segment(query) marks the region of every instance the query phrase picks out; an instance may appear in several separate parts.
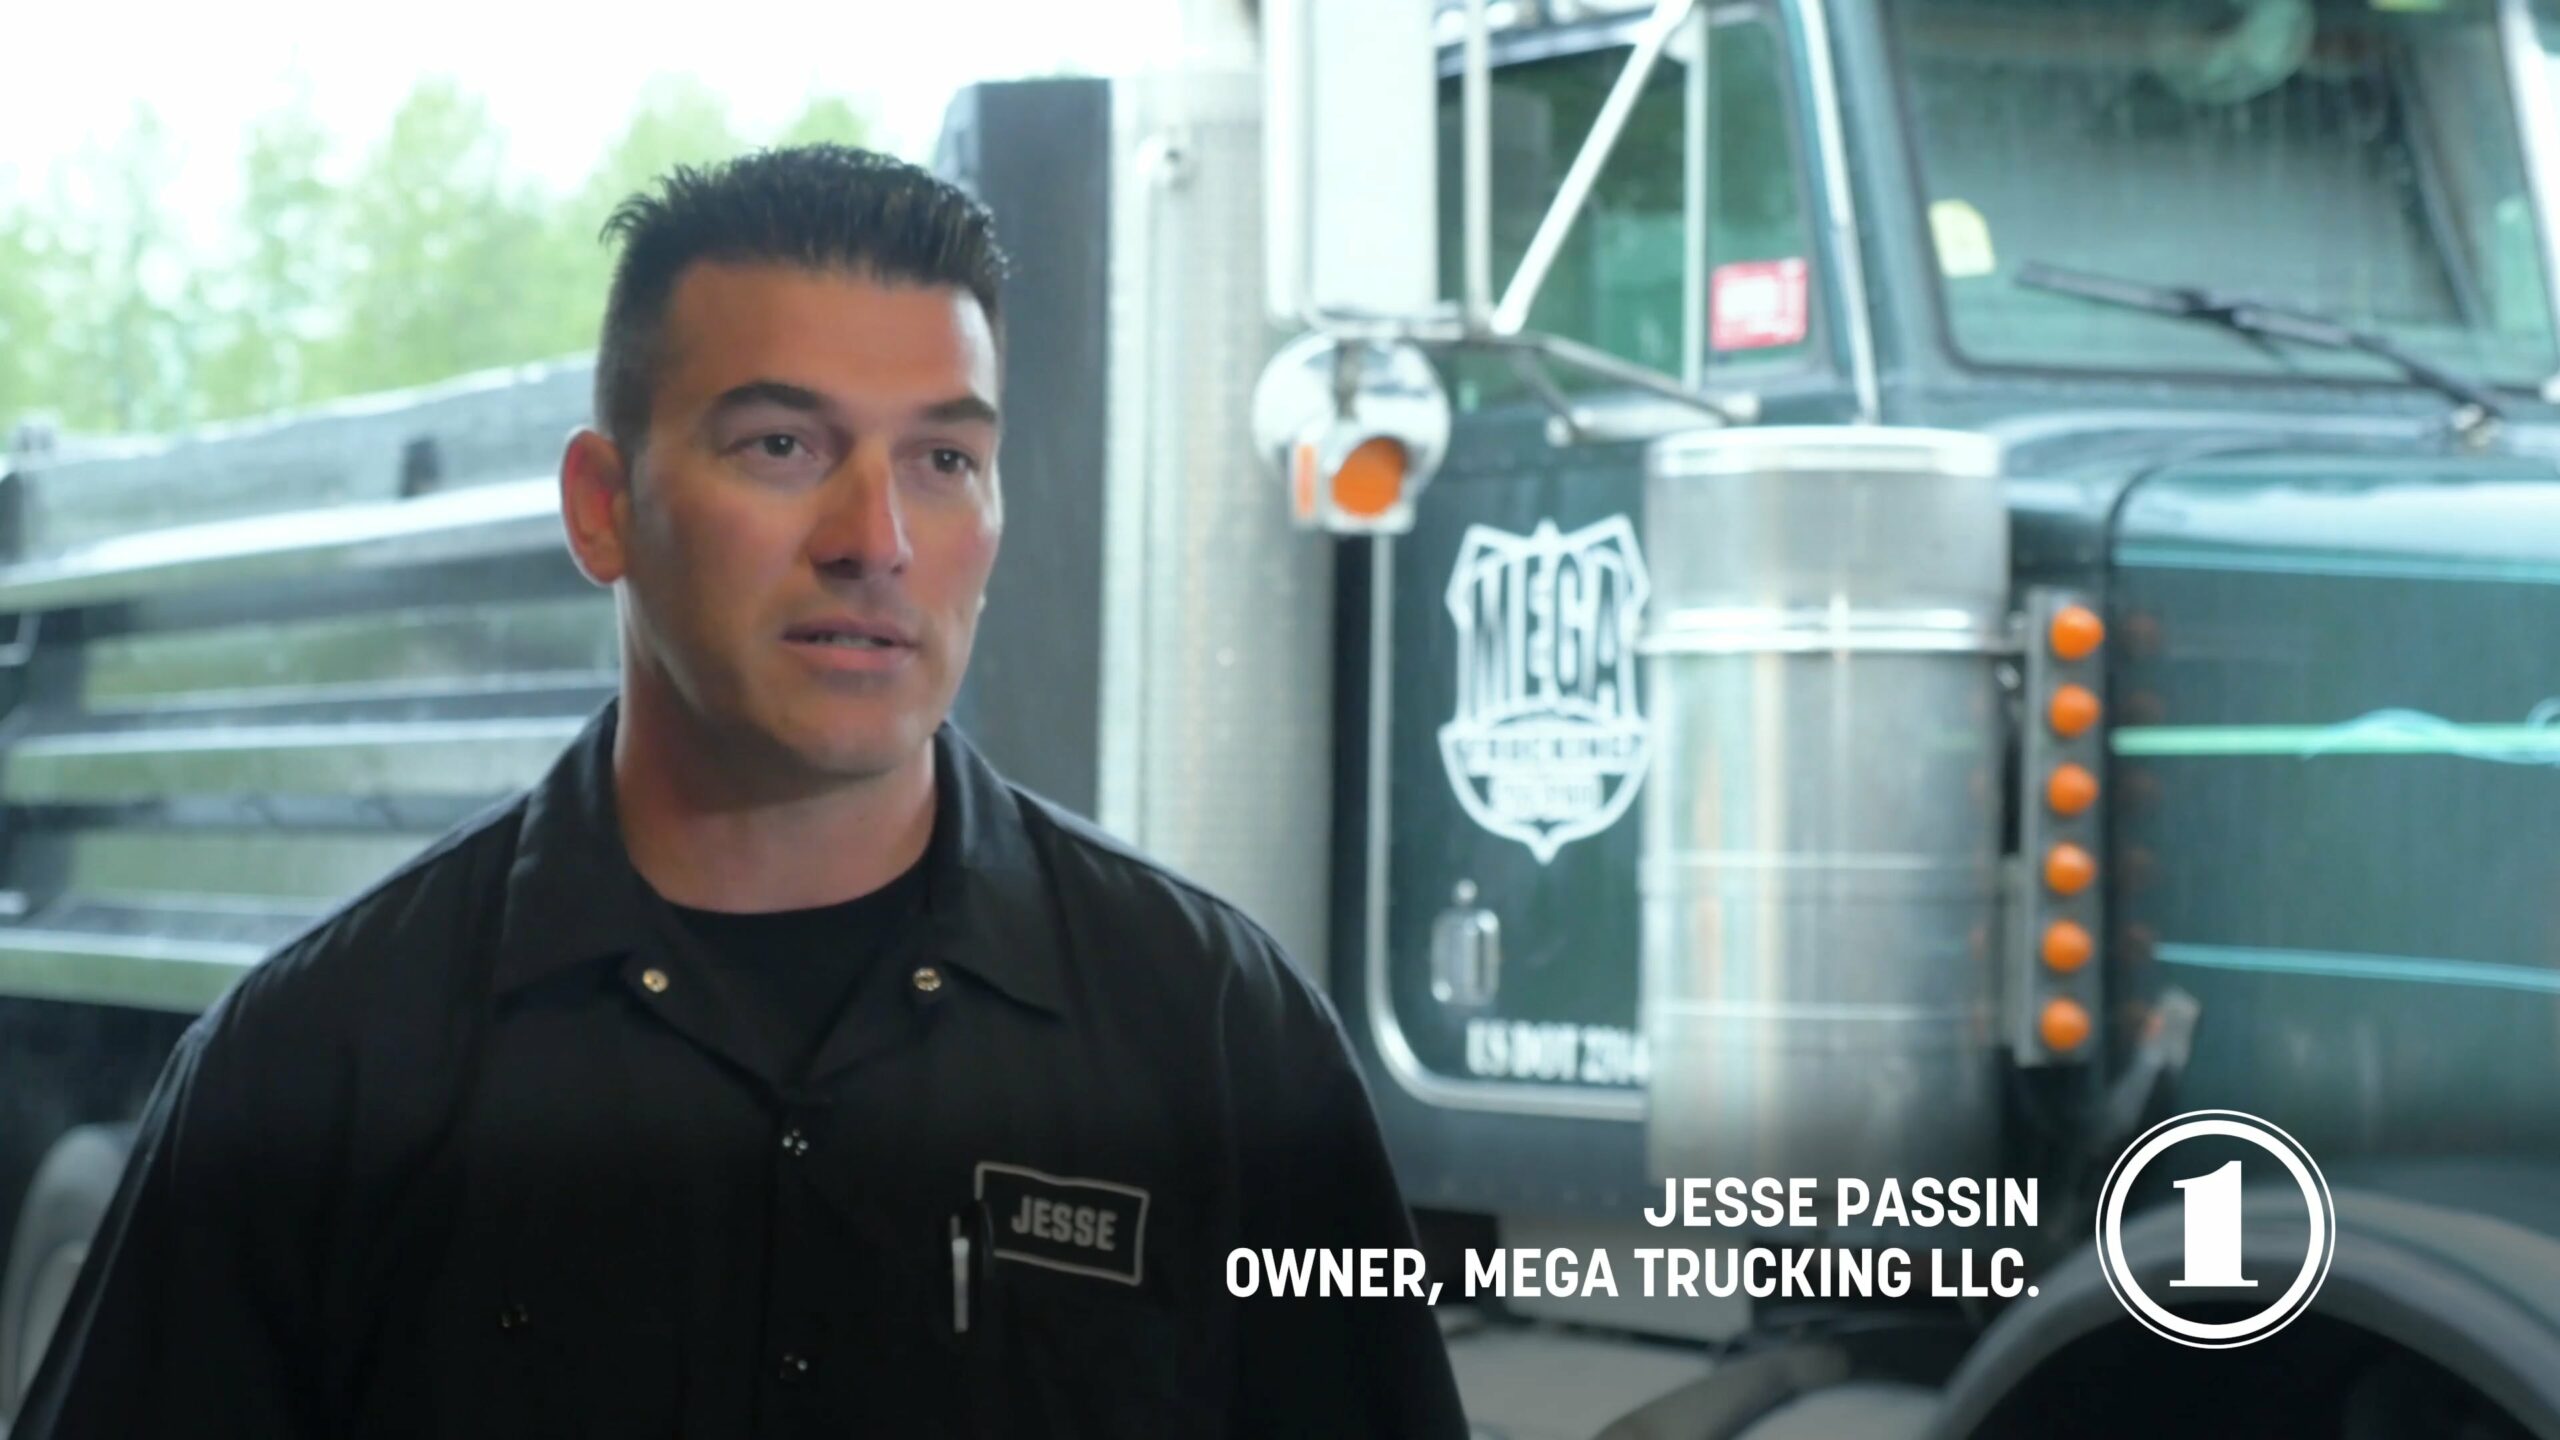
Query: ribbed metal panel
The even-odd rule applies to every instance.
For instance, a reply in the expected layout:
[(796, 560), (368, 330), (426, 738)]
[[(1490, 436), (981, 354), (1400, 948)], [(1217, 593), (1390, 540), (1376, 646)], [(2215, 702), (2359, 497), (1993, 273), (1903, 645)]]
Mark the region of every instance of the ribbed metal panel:
[(0, 724), (0, 994), (187, 1012), (210, 1002), (249, 965), (467, 815), (535, 779), (615, 684), (614, 606), (566, 563), (552, 475), (561, 441), (586, 415), (587, 367), (578, 365), (499, 374), (9, 477), (19, 542), (0, 564), (0, 636), (17, 635), (0, 673), (14, 700)]
[(1258, 90), (1253, 72), (1193, 72), (1116, 83), (1110, 422), (1108, 445), (1100, 819), (1256, 916), (1313, 976), (1326, 974), (1327, 838), (1330, 811), (1332, 552), (1327, 541), (1290, 530), (1283, 501), (1250, 450), (1250, 384), (1273, 345), (1263, 319)]

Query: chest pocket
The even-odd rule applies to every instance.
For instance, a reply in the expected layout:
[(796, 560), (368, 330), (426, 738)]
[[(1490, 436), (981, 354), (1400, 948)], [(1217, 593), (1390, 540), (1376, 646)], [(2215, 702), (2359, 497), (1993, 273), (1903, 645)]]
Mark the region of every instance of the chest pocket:
[(984, 1288), (987, 1304), (978, 1357), (989, 1395), (1000, 1400), (999, 1433), (1053, 1436), (1213, 1435), (1218, 1431), (1217, 1410), (1201, 1392), (1198, 1338), (1163, 1297), (1146, 1289), (1012, 1260), (997, 1261)]

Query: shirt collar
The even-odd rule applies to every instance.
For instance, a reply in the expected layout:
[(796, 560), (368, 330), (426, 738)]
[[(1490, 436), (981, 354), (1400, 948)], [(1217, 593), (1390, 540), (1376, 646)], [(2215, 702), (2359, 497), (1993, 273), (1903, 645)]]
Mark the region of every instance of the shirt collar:
[[(611, 767), (618, 704), (608, 701), (525, 798), (508, 878), (494, 984), (502, 996), (570, 967), (633, 953), (653, 944), (649, 913), (664, 904), (633, 867), (621, 835)], [(925, 858), (924, 923), (932, 955), (1024, 1003), (1056, 1013), (1064, 1006), (1064, 961), (1045, 876), (1023, 816), (1027, 801), (947, 722), (934, 733), (937, 816)]]

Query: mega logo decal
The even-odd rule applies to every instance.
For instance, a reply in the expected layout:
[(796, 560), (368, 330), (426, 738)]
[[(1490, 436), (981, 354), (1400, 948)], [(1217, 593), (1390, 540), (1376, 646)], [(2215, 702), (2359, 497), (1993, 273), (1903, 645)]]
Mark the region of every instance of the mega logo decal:
[(1640, 702), (1635, 647), (1650, 586), (1632, 525), (1623, 515), (1565, 534), (1545, 520), (1528, 536), (1472, 525), (1462, 540), (1446, 594), (1458, 641), (1456, 713), (1438, 732), (1444, 765), (1459, 802), (1482, 827), (1525, 844), (1543, 865), (1568, 842), (1603, 831), (1623, 815), (1641, 784), (1649, 758), (1648, 733)]

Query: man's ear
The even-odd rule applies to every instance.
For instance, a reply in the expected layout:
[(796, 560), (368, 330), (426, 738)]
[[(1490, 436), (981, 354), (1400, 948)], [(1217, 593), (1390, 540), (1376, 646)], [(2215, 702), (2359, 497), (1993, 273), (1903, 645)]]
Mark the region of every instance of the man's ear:
[(598, 586), (609, 586), (622, 579), (626, 569), (625, 536), (630, 519), (630, 473), (619, 447), (593, 428), (581, 428), (571, 437), (564, 452), (560, 474), (561, 513), (572, 555), (582, 573)]

